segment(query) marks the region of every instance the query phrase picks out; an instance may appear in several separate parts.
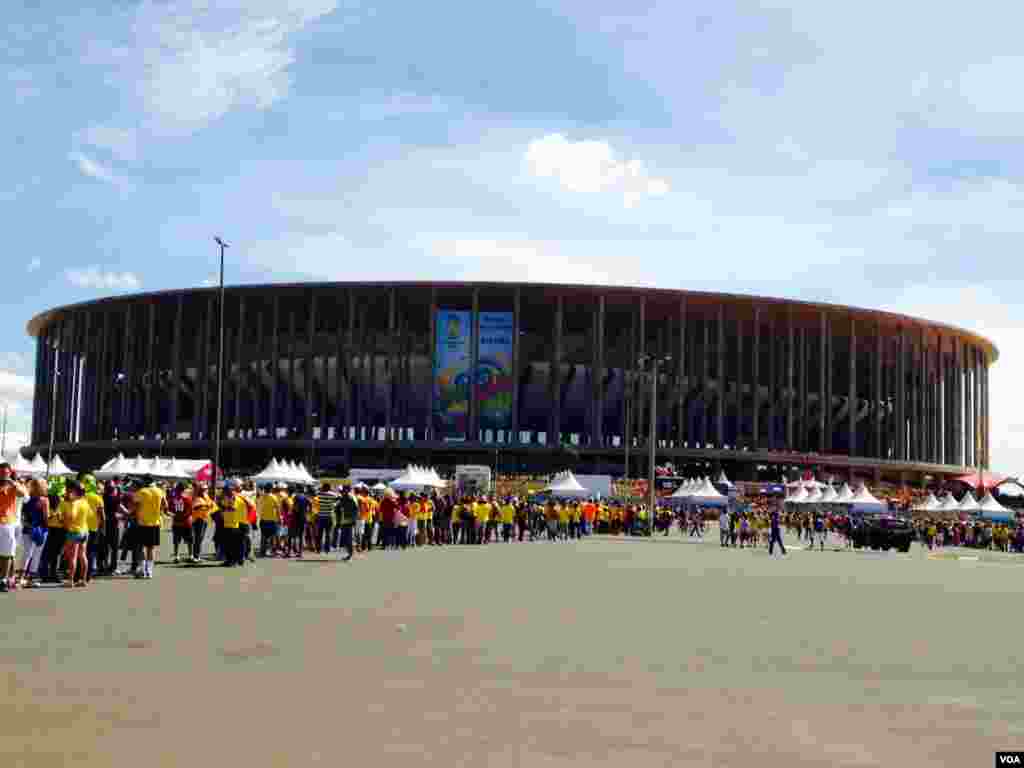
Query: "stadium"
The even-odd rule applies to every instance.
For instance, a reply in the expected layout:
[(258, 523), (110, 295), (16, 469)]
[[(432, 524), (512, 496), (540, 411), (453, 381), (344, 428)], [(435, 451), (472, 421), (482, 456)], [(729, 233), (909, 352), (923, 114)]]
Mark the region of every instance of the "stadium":
[[(658, 460), (695, 472), (721, 469), (741, 480), (799, 469), (897, 482), (952, 477), (989, 464), (988, 370), (999, 354), (991, 341), (956, 327), (879, 311), (778, 299), (674, 290), (540, 284), (410, 283), (310, 283), (229, 287), (224, 294), (222, 462), (230, 471), (259, 467), (272, 456), (304, 461), (313, 469), (342, 473), (348, 467), (400, 466), (412, 461), (437, 465), (487, 464), (503, 472), (544, 473), (564, 469), (621, 474), (628, 460), (632, 477), (645, 474), (653, 413)], [(33, 318), (27, 328), (37, 345), (31, 452), (55, 448), (71, 466), (97, 466), (116, 453), (211, 458), (217, 410), (220, 307), (217, 287), (114, 297), (52, 309)], [(651, 368), (658, 371), (653, 409)]]

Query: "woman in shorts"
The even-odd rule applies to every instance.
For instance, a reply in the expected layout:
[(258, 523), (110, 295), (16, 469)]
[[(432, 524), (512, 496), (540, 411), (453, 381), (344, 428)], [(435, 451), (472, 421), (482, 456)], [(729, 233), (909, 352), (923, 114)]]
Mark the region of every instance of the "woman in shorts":
[(41, 557), (47, 536), (47, 519), (49, 515), (49, 502), (45, 483), (39, 479), (32, 479), (28, 485), (29, 498), (25, 501), (22, 512), (22, 538), (24, 554), (24, 564), (21, 574), (21, 585), (27, 587), (34, 587), (39, 585), (38, 577)]
[(67, 569), (66, 587), (85, 587), (88, 566), (86, 549), (89, 533), (88, 521), (90, 509), (88, 503), (84, 499), (84, 488), (76, 481), (67, 481), (65, 488), (65, 499), (60, 506), (61, 514), (65, 529), (64, 550), (64, 558)]

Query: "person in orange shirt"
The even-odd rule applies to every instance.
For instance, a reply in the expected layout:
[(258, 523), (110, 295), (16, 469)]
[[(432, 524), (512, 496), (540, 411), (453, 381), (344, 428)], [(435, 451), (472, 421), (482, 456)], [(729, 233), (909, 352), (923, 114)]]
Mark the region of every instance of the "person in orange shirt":
[(20, 525), (20, 508), (19, 499), (24, 499), (28, 494), (26, 488), (14, 478), (12, 470), (8, 463), (4, 462), (0, 464), (0, 592), (7, 592), (14, 584), (14, 564)]
[[(355, 540), (358, 551), (362, 552), (367, 550), (368, 546), (368, 542), (372, 541), (372, 505), (368, 497), (366, 488), (358, 488), (356, 500), (357, 499), (359, 510), (359, 517), (356, 524), (355, 533)], [(371, 529), (368, 534), (367, 528)]]
[(215, 502), (210, 496), (206, 485), (200, 482), (196, 484), (191, 499), (192, 541), (192, 560), (194, 564), (200, 562), (202, 545), (204, 537), (215, 507)]

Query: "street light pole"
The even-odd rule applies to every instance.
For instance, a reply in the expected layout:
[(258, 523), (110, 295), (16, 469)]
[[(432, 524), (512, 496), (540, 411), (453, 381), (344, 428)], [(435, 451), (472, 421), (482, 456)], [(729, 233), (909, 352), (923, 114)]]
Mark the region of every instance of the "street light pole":
[(214, 239), (220, 251), (219, 292), (219, 326), (217, 398), (214, 461), (211, 476), (212, 487), (216, 487), (217, 473), (220, 469), (223, 388), (224, 344), (224, 318), (225, 292), (224, 279), (225, 249), (230, 246), (219, 237), (215, 235)]
[(649, 528), (650, 536), (654, 534), (657, 495), (655, 486), (656, 476), (655, 466), (656, 458), (657, 423), (657, 389), (659, 368), (662, 363), (671, 360), (671, 356), (667, 355), (662, 357), (640, 358), (643, 364), (649, 359), (651, 363), (651, 406), (649, 440), (648, 505)]

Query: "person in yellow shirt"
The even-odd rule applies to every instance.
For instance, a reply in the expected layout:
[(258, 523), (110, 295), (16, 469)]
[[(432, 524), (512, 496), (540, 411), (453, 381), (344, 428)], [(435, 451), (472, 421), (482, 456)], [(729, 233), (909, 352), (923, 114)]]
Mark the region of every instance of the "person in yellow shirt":
[(418, 497), (414, 495), (410, 497), (408, 505), (408, 529), (409, 545), (414, 548), (418, 545), (419, 532), (419, 528), (422, 512), (422, 506)]
[(245, 553), (241, 525), (247, 521), (248, 506), (245, 500), (239, 492), (241, 484), (236, 480), (230, 480), (226, 482), (223, 495), (219, 501), (219, 506), (223, 521), (223, 534), (225, 538), (225, 567), (244, 566), (245, 560)]
[(200, 563), (203, 539), (213, 513), (215, 505), (214, 500), (210, 497), (206, 485), (202, 483), (197, 483), (192, 495), (192, 563)]
[(162, 518), (170, 515), (165, 492), (157, 486), (150, 475), (143, 480), (143, 487), (135, 492), (132, 503), (137, 524), (136, 531), (136, 545), (143, 547), (144, 555), (142, 571), (136, 574), (136, 578), (145, 579), (152, 579), (154, 575), (154, 558), (155, 548), (159, 546)]
[(21, 526), (21, 506), (28, 495), (27, 488), (14, 478), (11, 466), (0, 457), (0, 508), (0, 592), (6, 592), (14, 585), (15, 559)]
[(282, 501), (276, 489), (269, 489), (258, 498), (257, 505), (259, 515), (260, 537), (260, 558), (267, 557), (268, 547), (272, 552), (275, 547), (281, 518), (282, 506)]
[(510, 498), (506, 498), (500, 509), (502, 529), (502, 539), (505, 543), (509, 543), (512, 539), (512, 534), (513, 526), (516, 516), (516, 509)]
[(556, 503), (555, 508), (558, 524), (558, 534), (559, 538), (564, 540), (568, 539), (569, 527), (571, 512), (569, 504), (561, 505)]
[(485, 544), (486, 525), (491, 511), (491, 505), (482, 497), (472, 504), (474, 532), (473, 543), (480, 545)]
[(77, 480), (68, 480), (65, 485), (65, 494), (59, 508), (65, 532), (64, 553), (68, 578), (64, 586), (85, 587), (88, 568), (86, 549), (89, 533), (89, 524), (90, 506), (84, 499), (84, 489)]
[(80, 478), (85, 494), (84, 499), (89, 506), (90, 512), (88, 520), (89, 532), (86, 553), (88, 567), (86, 577), (86, 582), (90, 581), (96, 573), (97, 561), (100, 533), (105, 527), (104, 507), (103, 497), (99, 494), (96, 479), (91, 475), (85, 475)]

